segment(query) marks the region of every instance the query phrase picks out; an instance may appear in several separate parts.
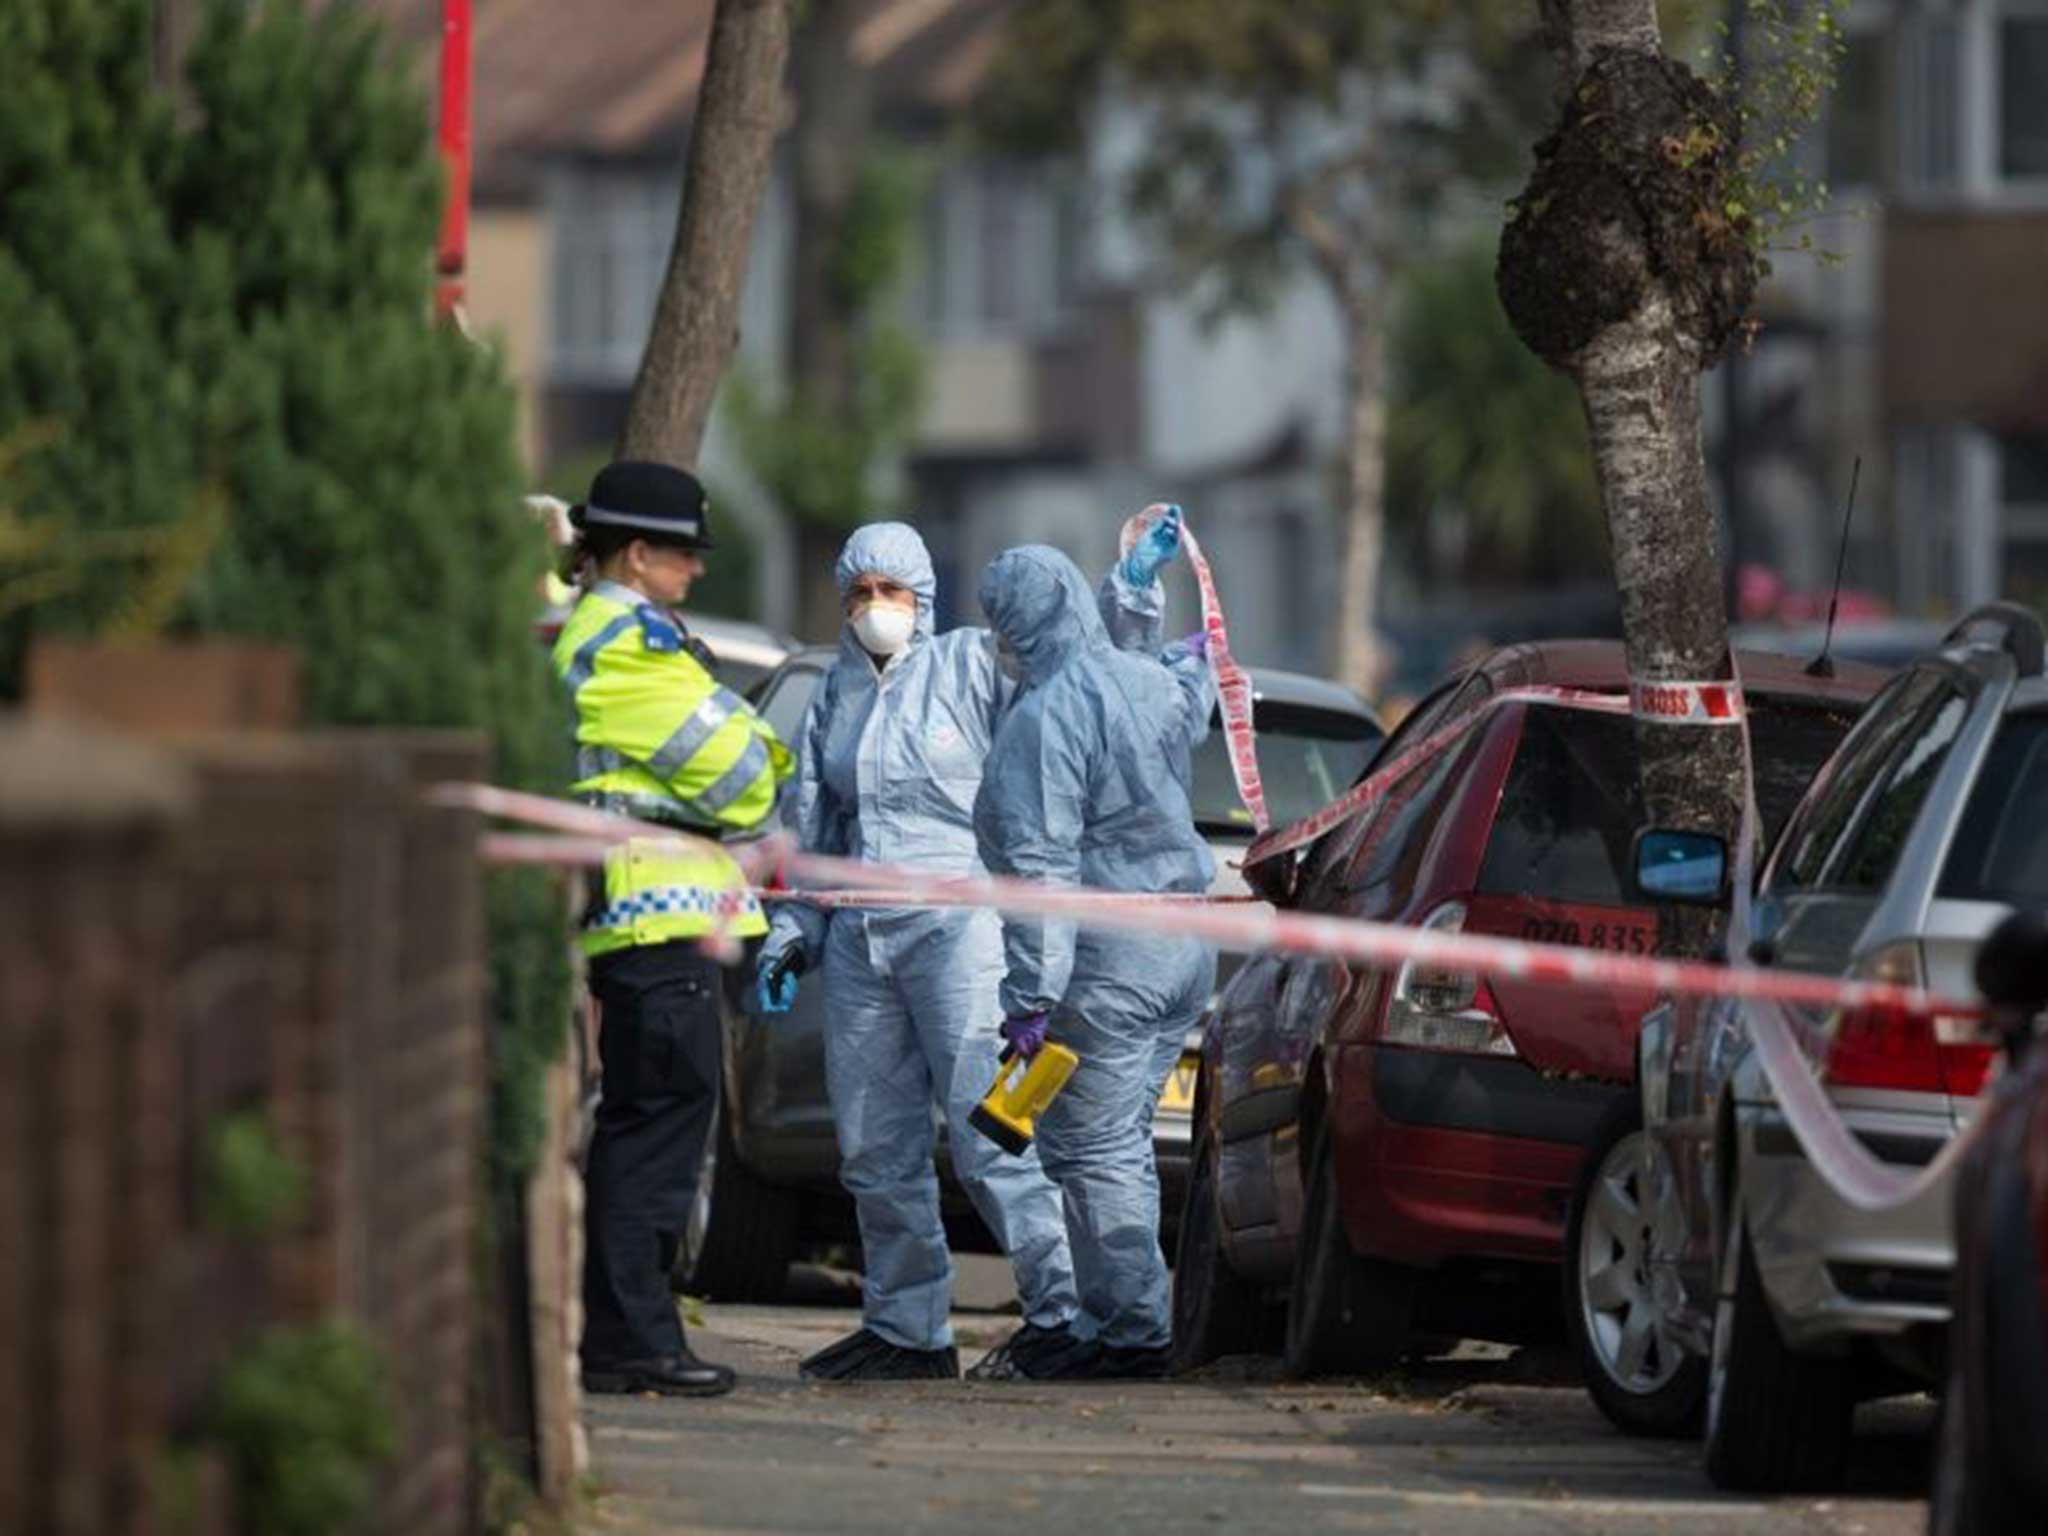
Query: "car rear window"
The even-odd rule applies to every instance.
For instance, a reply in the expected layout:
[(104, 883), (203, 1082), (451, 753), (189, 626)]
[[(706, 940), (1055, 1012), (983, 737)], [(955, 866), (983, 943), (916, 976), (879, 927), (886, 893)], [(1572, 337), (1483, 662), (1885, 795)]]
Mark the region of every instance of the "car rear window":
[(1764, 824), (1765, 846), (1770, 846), (1818, 772), (1855, 723), (1858, 712), (1830, 705), (1799, 705), (1751, 696), (1751, 739), (1759, 814)]
[(1626, 905), (1623, 880), (1635, 830), (1643, 824), (1632, 725), (1628, 715), (1531, 705), (1488, 841), (1477, 886), (1481, 892), (1608, 905)]
[[(1478, 888), (1493, 894), (1529, 894), (1556, 900), (1615, 905), (1629, 904), (1626, 871), (1634, 833), (1643, 823), (1633, 725), (1628, 716), (1540, 706), (1531, 708), (1488, 844)], [(1812, 779), (1854, 723), (1854, 713), (1837, 708), (1761, 700), (1752, 705), (1751, 730), (1759, 808), (1767, 839), (1774, 839)]]
[(1940, 897), (2033, 905), (2048, 904), (2048, 715), (2010, 717), (2001, 728), (1972, 789), (1964, 817), (1937, 887)]

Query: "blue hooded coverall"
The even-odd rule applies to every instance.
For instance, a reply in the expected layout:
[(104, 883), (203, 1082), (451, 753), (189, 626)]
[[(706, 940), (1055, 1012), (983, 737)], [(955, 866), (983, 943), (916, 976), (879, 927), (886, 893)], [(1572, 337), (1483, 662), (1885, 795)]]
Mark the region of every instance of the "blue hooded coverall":
[[(952, 1271), (932, 1154), (934, 1101), (945, 1110), (954, 1172), (1013, 1265), (1025, 1322), (1056, 1331), (1071, 1324), (1078, 1309), (1060, 1198), (1034, 1154), (1013, 1158), (971, 1128), (968, 1115), (997, 1075), (1001, 929), (987, 910), (822, 910), (794, 902), (777, 908), (761, 959), (764, 968), (795, 942), (822, 964), (830, 1001), (825, 1065), (845, 1187), (855, 1198), (864, 1254), (864, 1325), (901, 1349), (949, 1348)], [(842, 593), (862, 574), (876, 574), (915, 593), (917, 612), (912, 641), (880, 670), (847, 628), (838, 661), (821, 684), (799, 733), (799, 770), (786, 821), (806, 850), (954, 875), (981, 874), (971, 817), (990, 742), (1015, 686), (1000, 672), (992, 636), (976, 628), (933, 634), (934, 571), (920, 535), (904, 523), (879, 523), (853, 533), (835, 571)]]
[[(997, 633), (1018, 658), (1025, 684), (1000, 726), (985, 768), (973, 818), (982, 861), (997, 874), (1126, 892), (1205, 892), (1214, 878), (1213, 856), (1195, 827), (1191, 803), (1192, 753), (1207, 731), (1216, 689), (1207, 663), (1180, 645), (1143, 655), (1158, 639), (1158, 602), (1133, 606), (1132, 592), (1113, 571), (1099, 607), (1072, 561), (1049, 547), (1027, 546), (996, 557), (983, 576), (979, 599)], [(1162, 1350), (1171, 1340), (1169, 1282), (1158, 1240), (1159, 1191), (1152, 1135), (1155, 1106), (1184, 1041), (1215, 984), (1215, 951), (1199, 939), (1077, 930), (1072, 922), (1010, 918), (1003, 925), (1006, 972), (999, 997), (1005, 1016), (1051, 1013), (1050, 1038), (1076, 1050), (1080, 1067), (1038, 1121), (1037, 1143), (1044, 1168), (1062, 1190), (1083, 1316), (1074, 1329), (1116, 1349)]]

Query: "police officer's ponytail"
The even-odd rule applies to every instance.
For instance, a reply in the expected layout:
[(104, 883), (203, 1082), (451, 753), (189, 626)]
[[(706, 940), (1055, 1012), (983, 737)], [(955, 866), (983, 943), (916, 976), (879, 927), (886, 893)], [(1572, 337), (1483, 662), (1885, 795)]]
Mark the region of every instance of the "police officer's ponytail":
[(568, 508), (568, 518), (575, 536), (563, 554), (560, 574), (564, 580), (581, 585), (588, 583), (597, 567), (625, 548), (636, 537), (646, 537), (632, 529), (610, 524), (590, 525), (586, 520), (584, 503), (578, 503)]

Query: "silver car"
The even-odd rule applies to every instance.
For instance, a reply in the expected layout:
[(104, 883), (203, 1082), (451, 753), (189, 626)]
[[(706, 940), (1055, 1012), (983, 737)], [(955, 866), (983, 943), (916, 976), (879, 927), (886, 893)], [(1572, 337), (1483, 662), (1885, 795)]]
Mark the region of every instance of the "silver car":
[[(1704, 1407), (1707, 1472), (1720, 1487), (1773, 1491), (1839, 1485), (1857, 1400), (1939, 1380), (1954, 1254), (1947, 1180), (1903, 1207), (1873, 1214), (1848, 1205), (1809, 1163), (1767, 1084), (1737, 1003), (1665, 1003), (1645, 1017), (1640, 1039), (1641, 1132), (1627, 1126), (1596, 1150), (1571, 1231), (1577, 1324), (1616, 1342), (1615, 1358), (1633, 1368), (1638, 1409), (1663, 1399), (1664, 1415), (1633, 1425), (1615, 1412), (1612, 1376), (1601, 1405), (1625, 1427), (1676, 1429)], [(2040, 618), (2013, 605), (1994, 605), (1963, 620), (1937, 652), (1904, 671), (1880, 694), (1815, 779), (1772, 851), (1756, 891), (1756, 960), (1792, 970), (1922, 985), (1942, 997), (1973, 997), (1972, 961), (1982, 940), (2023, 895), (2009, 877), (2037, 856), (2044, 828), (2042, 716), (2048, 709)], [(1994, 1052), (1967, 1021), (1793, 1010), (1793, 1024), (1835, 1107), (1872, 1154), (1902, 1168), (1926, 1167), (1978, 1109)]]

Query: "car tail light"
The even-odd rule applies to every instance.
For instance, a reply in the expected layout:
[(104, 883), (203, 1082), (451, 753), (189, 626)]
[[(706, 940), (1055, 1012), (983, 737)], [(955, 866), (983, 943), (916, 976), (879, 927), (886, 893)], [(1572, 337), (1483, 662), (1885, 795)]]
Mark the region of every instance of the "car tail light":
[[(1506, 1056), (1518, 1053), (1499, 1016), (1499, 1008), (1484, 981), (1477, 975), (1411, 960), (1400, 967), (1380, 1035), (1382, 1042), (1445, 1052)], [(1461, 932), (1466, 915), (1464, 904), (1453, 901), (1435, 909), (1423, 920), (1422, 929), (1444, 932)]]
[[(1913, 1012), (1887, 1005), (1843, 1010), (1838, 1017), (1825, 1061), (1824, 1078), (1832, 1086), (1940, 1093), (1972, 1098), (1981, 1092), (1993, 1065), (1995, 1047), (1981, 1039), (1973, 1020)], [(1878, 950), (1856, 969), (1857, 978), (1914, 989), (1925, 984), (1918, 943), (1902, 941)]]

